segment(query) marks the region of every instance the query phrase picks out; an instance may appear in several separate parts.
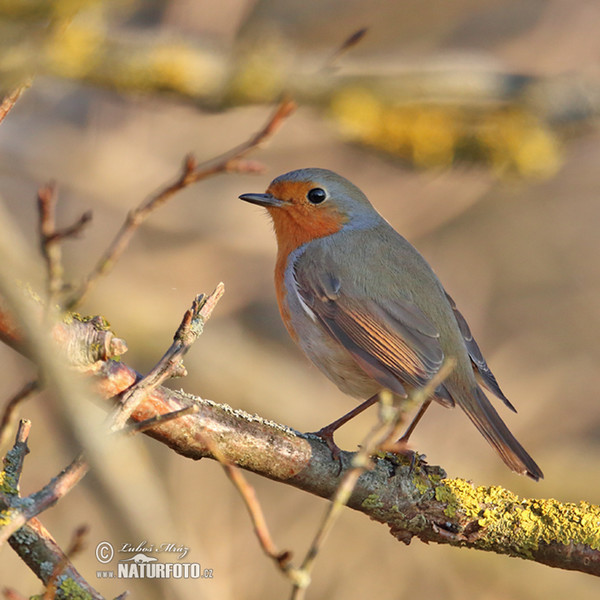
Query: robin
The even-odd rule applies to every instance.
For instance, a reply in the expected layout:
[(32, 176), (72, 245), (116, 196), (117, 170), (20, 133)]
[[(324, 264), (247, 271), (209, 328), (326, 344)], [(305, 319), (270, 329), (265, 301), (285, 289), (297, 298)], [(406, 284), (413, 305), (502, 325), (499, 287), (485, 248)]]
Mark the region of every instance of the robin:
[[(440, 368), (445, 357), (454, 357), (455, 366), (450, 375), (436, 389), (432, 399), (446, 407), (460, 406), (510, 469), (538, 480), (543, 477), (542, 471), (511, 433), (482, 390), (481, 385), (516, 412), (501, 390), (470, 331), (466, 321), (422, 255), (377, 212), (360, 189), (331, 170), (308, 168), (286, 173), (273, 180), (264, 194), (251, 193), (239, 196), (242, 200), (265, 207), (272, 218), (278, 246), (275, 274), (276, 292), (281, 315), (288, 332), (312, 362), (345, 393), (365, 401), (350, 412), (317, 432), (333, 450), (339, 452), (332, 440), (336, 429), (377, 401), (379, 392), (385, 389), (403, 399), (411, 390), (424, 386)], [(403, 439), (407, 438), (431, 400), (424, 403)]]

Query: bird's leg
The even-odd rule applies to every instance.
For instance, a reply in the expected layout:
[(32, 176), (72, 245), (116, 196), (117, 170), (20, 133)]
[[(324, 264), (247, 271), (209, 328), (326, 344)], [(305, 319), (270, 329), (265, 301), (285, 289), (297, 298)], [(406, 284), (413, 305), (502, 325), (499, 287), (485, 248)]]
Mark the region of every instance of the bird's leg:
[(324, 441), (330, 450), (334, 459), (339, 462), (339, 460), (341, 449), (334, 443), (333, 435), (336, 430), (349, 421), (377, 402), (379, 398), (379, 394), (377, 393), (357, 406), (346, 414), (314, 433)]
[(412, 420), (410, 424), (402, 436), (398, 439), (390, 450), (390, 451), (404, 454), (415, 454), (410, 451), (408, 453), (407, 450), (408, 440), (433, 400), (432, 396), (422, 403), (418, 411)]

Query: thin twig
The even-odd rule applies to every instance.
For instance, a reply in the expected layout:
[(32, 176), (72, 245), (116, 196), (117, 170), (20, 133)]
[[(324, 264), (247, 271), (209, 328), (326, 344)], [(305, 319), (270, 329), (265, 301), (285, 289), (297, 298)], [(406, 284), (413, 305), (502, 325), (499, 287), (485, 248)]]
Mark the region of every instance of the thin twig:
[[(361, 474), (366, 470), (373, 468), (370, 458), (396, 431), (398, 422), (402, 417), (402, 406), (392, 408), (391, 394), (383, 392), (380, 398), (381, 408), (378, 421), (364, 439), (359, 450), (352, 459), (352, 467), (345, 473), (327, 510), (323, 520), (299, 569), (299, 576), (292, 589), (291, 600), (299, 600), (304, 598), (306, 588), (310, 583), (310, 574), (317, 556), (343, 509), (348, 502)], [(441, 384), (454, 368), (454, 361), (447, 360), (433, 378), (424, 386), (411, 393), (410, 398), (412, 404), (420, 403), (428, 399), (437, 387)]]
[(239, 492), (249, 514), (256, 535), (260, 545), (265, 554), (274, 561), (278, 568), (294, 582), (297, 578), (297, 570), (290, 564), (291, 552), (278, 550), (270, 534), (262, 508), (259, 502), (254, 489), (247, 481), (240, 469), (225, 457), (215, 443), (208, 438), (204, 439), (210, 450), (221, 465), (227, 476)]
[(147, 375), (126, 392), (121, 404), (114, 415), (111, 427), (111, 431), (119, 431), (123, 429), (127, 421), (140, 403), (147, 397), (149, 393), (169, 377), (181, 374), (182, 370), (181, 360), (202, 332), (204, 324), (210, 317), (217, 303), (224, 293), (224, 283), (220, 283), (208, 297), (202, 294), (196, 297), (191, 308), (187, 310), (174, 337), (174, 341), (158, 363)]
[(136, 422), (129, 425), (126, 430), (126, 434), (134, 434), (146, 431), (156, 426), (190, 414), (196, 414), (199, 410), (197, 405), (193, 404), (188, 407), (157, 416), (140, 422)]
[(0, 448), (4, 447), (8, 437), (11, 433), (12, 425), (16, 417), (18, 405), (29, 397), (39, 389), (39, 380), (33, 380), (26, 383), (13, 397), (9, 399), (4, 408), (0, 422)]
[(48, 280), (48, 307), (53, 306), (59, 293), (64, 289), (61, 243), (64, 239), (71, 238), (79, 235), (85, 226), (91, 221), (92, 215), (90, 211), (83, 214), (74, 224), (60, 230), (56, 226), (56, 211), (57, 195), (55, 182), (50, 182), (38, 190), (38, 202), (40, 247), (47, 266)]
[(48, 306), (52, 306), (58, 294), (62, 289), (63, 285), (63, 273), (61, 248), (60, 244), (55, 242), (54, 237), (56, 226), (55, 218), (56, 214), (56, 184), (51, 182), (38, 190), (39, 229), (40, 239), (40, 248), (46, 263), (48, 279), (47, 285), (48, 289)]
[(345, 53), (358, 44), (364, 37), (368, 31), (368, 27), (363, 27), (352, 34), (347, 38), (344, 41), (333, 53), (327, 60), (320, 70), (322, 72), (331, 70), (335, 68), (338, 61)]
[(31, 421), (23, 418), (19, 423), (13, 447), (6, 455), (4, 459), (4, 483), (7, 488), (13, 490), (15, 494), (18, 494), (19, 484), (21, 474), (25, 457), (29, 453), (29, 449), (27, 443), (31, 427)]
[(31, 81), (27, 81), (27, 82), (19, 86), (15, 90), (4, 97), (0, 105), (0, 124), (12, 109), (24, 91), (31, 85)]
[(157, 209), (164, 204), (178, 192), (190, 185), (220, 173), (231, 172), (245, 173), (262, 172), (262, 166), (255, 162), (243, 160), (246, 155), (267, 143), (296, 108), (295, 102), (285, 97), (280, 103), (263, 128), (244, 143), (222, 155), (198, 166), (192, 154), (185, 157), (179, 176), (176, 180), (145, 200), (137, 207), (129, 212), (124, 223), (109, 246), (74, 296), (68, 301), (67, 308), (71, 309), (83, 302), (100, 277), (107, 274), (114, 266), (128, 246), (132, 237), (141, 224)]

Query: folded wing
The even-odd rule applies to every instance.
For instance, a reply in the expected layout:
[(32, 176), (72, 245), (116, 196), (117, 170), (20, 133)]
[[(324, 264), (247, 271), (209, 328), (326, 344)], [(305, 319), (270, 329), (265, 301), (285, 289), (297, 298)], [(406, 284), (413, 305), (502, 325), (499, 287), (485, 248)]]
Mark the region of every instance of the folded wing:
[[(370, 299), (356, 299), (344, 294), (342, 283), (333, 275), (326, 273), (309, 273), (307, 269), (297, 269), (294, 274), (299, 295), (320, 322), (351, 354), (364, 371), (385, 387), (401, 395), (406, 395), (405, 385), (421, 387), (438, 371), (444, 358), (437, 331), (417, 306), (406, 300), (383, 304)], [(436, 397), (442, 404), (453, 405), (453, 401), (442, 385)]]

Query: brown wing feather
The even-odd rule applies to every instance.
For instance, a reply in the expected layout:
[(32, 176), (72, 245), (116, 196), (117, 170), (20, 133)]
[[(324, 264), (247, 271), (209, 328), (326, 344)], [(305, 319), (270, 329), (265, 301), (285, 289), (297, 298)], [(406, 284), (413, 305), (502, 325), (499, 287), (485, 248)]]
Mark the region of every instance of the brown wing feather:
[(337, 279), (329, 274), (307, 276), (306, 272), (295, 272), (298, 292), (303, 300), (333, 337), (345, 346), (365, 371), (385, 387), (404, 395), (404, 385), (415, 387), (423, 386), (439, 369), (444, 357), (437, 332), (417, 307), (408, 301), (394, 304), (395, 310), (388, 310), (371, 299), (359, 300), (348, 298), (343, 292), (343, 287)]

